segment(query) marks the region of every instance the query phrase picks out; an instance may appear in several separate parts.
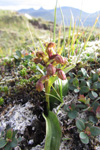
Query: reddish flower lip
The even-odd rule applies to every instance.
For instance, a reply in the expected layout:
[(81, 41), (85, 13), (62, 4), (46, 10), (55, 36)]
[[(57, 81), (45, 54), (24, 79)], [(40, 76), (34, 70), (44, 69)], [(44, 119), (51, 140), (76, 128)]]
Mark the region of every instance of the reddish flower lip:
[(56, 68), (51, 64), (50, 63), (47, 67), (47, 75), (54, 75), (56, 72)]
[(62, 80), (66, 80), (66, 76), (64, 72), (65, 71), (59, 70), (58, 73), (58, 77)]
[(38, 80), (36, 84), (36, 90), (40, 92), (43, 91), (44, 86), (42, 82), (39, 80)]

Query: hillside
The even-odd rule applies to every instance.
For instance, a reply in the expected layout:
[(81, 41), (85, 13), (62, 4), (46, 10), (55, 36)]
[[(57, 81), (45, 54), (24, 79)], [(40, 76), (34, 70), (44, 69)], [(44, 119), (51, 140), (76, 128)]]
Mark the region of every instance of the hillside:
[[(80, 26), (82, 25), (86, 27), (87, 26), (93, 26), (94, 22), (95, 22), (96, 18), (99, 14), (99, 12), (91, 13), (93, 14), (87, 13), (85, 12), (75, 8), (69, 7), (61, 7), (64, 17), (65, 25), (69, 26), (70, 25), (71, 17), (71, 12), (72, 12), (74, 19), (74, 20), (76, 23), (76, 25), (79, 25), (79, 20), (81, 20)], [(40, 17), (46, 20), (53, 21), (54, 19), (54, 9), (48, 10), (44, 10), (46, 9), (41, 8), (37, 10), (36, 10), (32, 8), (28, 9), (22, 9), (17, 12), (23, 13), (27, 13), (32, 16), (36, 17)], [(57, 8), (57, 23), (60, 24), (61, 24), (62, 20), (62, 18), (60, 8)], [(97, 24), (97, 27), (100, 27), (100, 18)]]
[(31, 20), (24, 16), (25, 15), (20, 15), (20, 14), (16, 12), (0, 10), (0, 55), (3, 55), (5, 51), (5, 54), (9, 54), (17, 49), (21, 49), (22, 50), (27, 48), (29, 49), (33, 49), (33, 46), (35, 42), (35, 46), (38, 38), (48, 39), (50, 36), (50, 31), (53, 27), (53, 23), (51, 22), (52, 23), (47, 22), (42, 19), (40, 19), (32, 18)]

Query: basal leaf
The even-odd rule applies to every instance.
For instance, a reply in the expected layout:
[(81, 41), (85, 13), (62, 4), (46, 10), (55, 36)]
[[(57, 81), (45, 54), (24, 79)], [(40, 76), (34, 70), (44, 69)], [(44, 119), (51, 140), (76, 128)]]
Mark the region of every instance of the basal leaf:
[(48, 114), (48, 116), (43, 115), (45, 116), (44, 117), (46, 121), (46, 137), (45, 146), (44, 150), (59, 150), (60, 143), (61, 137), (61, 130), (58, 119), (57, 118), (57, 117), (53, 112), (49, 111)]

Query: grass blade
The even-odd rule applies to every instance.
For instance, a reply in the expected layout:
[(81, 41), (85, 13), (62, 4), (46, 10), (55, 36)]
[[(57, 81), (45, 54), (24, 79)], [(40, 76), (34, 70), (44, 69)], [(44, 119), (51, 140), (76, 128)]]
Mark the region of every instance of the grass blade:
[(54, 12), (54, 27), (53, 38), (53, 42), (55, 42), (56, 32), (56, 14), (57, 4), (58, 0), (56, 0), (56, 4)]
[(94, 24), (92, 28), (86, 41), (84, 45), (84, 48), (83, 49), (85, 50), (87, 43), (88, 42), (93, 31), (97, 22), (98, 22), (99, 17), (99, 15), (96, 19)]

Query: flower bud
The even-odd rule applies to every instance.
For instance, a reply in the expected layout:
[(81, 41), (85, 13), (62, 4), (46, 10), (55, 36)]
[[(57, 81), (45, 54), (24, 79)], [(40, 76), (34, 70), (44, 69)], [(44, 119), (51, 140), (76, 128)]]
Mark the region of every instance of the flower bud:
[(60, 64), (65, 65), (67, 63), (67, 59), (66, 58), (61, 56), (62, 55), (58, 55), (55, 57), (55, 61)]
[(37, 52), (36, 55), (38, 58), (43, 57), (45, 56), (44, 52), (40, 51), (41, 52)]
[(53, 48), (57, 45), (53, 42), (50, 42), (47, 47), (48, 48)]
[(58, 55), (56, 54), (52, 55), (48, 58), (51, 59), (53, 59)]
[(46, 51), (49, 57), (50, 58), (53, 54), (53, 53), (52, 49), (47, 49)]
[(51, 64), (49, 64), (47, 68), (47, 75), (54, 75), (56, 71), (56, 68)]
[(55, 43), (51, 42), (52, 43), (49, 43), (46, 49), (46, 51), (49, 57), (51, 57), (54, 52)]
[(62, 80), (66, 80), (66, 76), (64, 72), (65, 71), (59, 70), (58, 73), (58, 77)]
[(58, 63), (62, 64), (63, 62), (63, 57), (59, 55), (58, 54), (55, 58), (55, 61)]
[(42, 82), (38, 80), (36, 84), (36, 90), (40, 92), (43, 90), (44, 86)]
[(91, 135), (90, 128), (87, 126), (84, 133), (86, 133), (89, 137)]

